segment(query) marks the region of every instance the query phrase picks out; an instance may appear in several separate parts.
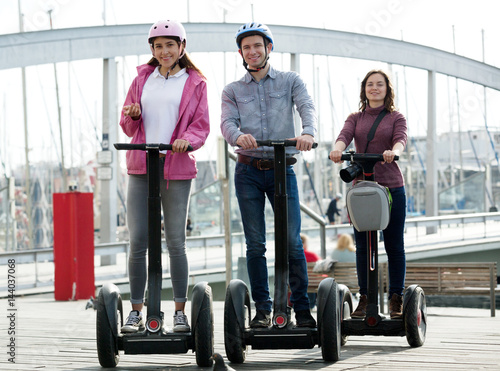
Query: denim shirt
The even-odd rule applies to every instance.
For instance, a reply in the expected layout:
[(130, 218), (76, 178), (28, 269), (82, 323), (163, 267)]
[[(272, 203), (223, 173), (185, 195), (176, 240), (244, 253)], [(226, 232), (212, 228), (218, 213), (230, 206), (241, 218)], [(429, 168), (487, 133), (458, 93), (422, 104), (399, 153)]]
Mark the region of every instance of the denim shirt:
[[(290, 139), (296, 137), (294, 119), (295, 112), (294, 104), (299, 112), (302, 122), (302, 130), (301, 135), (308, 134), (314, 137), (316, 133), (317, 116), (314, 103), (307, 91), (305, 84), (296, 72), (284, 72), (275, 70), (271, 65), (268, 72), (264, 78), (257, 82), (249, 72), (240, 80), (228, 84), (224, 89), (222, 95), (221, 124), (221, 130), (224, 137), (231, 146), (236, 146), (236, 141), (239, 136), (245, 134), (250, 134), (257, 140), (273, 140)], [(273, 148), (267, 147), (260, 147), (252, 150), (235, 149), (237, 153), (249, 156), (263, 158), (273, 158)], [(286, 147), (287, 156), (300, 152), (293, 147)]]

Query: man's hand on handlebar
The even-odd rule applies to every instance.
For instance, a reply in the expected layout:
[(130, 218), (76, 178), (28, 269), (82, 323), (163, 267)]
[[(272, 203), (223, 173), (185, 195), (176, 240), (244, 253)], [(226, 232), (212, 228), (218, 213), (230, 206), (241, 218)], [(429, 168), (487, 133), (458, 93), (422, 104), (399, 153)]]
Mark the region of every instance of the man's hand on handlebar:
[(292, 138), (288, 140), (293, 140), (297, 142), (296, 147), (297, 150), (302, 151), (309, 151), (312, 149), (314, 142), (314, 137), (310, 135), (306, 134), (293, 138)]
[(245, 150), (258, 148), (258, 146), (255, 138), (250, 134), (242, 134), (237, 138), (236, 143), (238, 146)]

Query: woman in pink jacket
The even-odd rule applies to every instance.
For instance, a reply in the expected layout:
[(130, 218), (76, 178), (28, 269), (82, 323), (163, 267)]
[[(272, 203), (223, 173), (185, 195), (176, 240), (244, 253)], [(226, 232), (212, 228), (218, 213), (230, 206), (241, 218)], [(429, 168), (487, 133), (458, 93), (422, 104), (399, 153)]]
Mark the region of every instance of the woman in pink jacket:
[[(196, 162), (193, 153), (187, 152), (188, 144), (196, 150), (203, 145), (209, 133), (209, 121), (206, 80), (202, 73), (192, 62), (186, 53), (186, 34), (183, 25), (174, 21), (159, 21), (151, 27), (148, 40), (154, 57), (146, 64), (138, 67), (138, 75), (133, 81), (126, 98), (122, 112), (120, 124), (125, 134), (132, 138), (131, 143), (163, 143), (172, 144), (172, 151), (160, 152), (161, 196), (167, 245), (169, 253), (175, 308), (173, 330), (177, 332), (188, 332), (190, 328), (184, 310), (187, 299), (188, 279), (188, 265), (185, 246), (187, 214), (192, 180), (197, 174)], [(141, 331), (144, 327), (142, 312), (147, 278), (146, 254), (147, 250), (147, 201), (148, 189), (146, 171), (146, 153), (142, 151), (128, 151), (126, 155), (129, 178), (127, 201), (127, 220), (130, 236), (129, 275), (132, 311), (121, 331), (130, 333)]]

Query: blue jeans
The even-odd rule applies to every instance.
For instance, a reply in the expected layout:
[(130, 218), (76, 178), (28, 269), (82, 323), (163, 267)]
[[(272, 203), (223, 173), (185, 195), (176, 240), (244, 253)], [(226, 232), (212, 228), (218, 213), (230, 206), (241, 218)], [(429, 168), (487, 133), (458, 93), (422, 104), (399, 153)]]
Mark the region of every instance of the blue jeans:
[[(406, 214), (406, 196), (404, 187), (390, 189), (393, 201), (390, 220), (389, 224), (383, 232), (384, 244), (388, 259), (389, 277), (389, 298), (394, 294), (403, 295), (406, 269), (406, 262), (404, 246), (404, 229)], [(367, 295), (367, 279), (368, 273), (366, 232), (359, 232), (354, 229), (356, 244), (356, 262), (359, 286), (361, 295)]]
[[(250, 281), (252, 297), (256, 304), (256, 308), (260, 310), (271, 311), (272, 303), (269, 290), (266, 249), (265, 201), (266, 195), (274, 211), (274, 170), (262, 170), (237, 162), (235, 170), (235, 191), (239, 204), (246, 242), (247, 267)], [(296, 177), (292, 166), (287, 166), (286, 177), (288, 200), (288, 244), (289, 284), (292, 293), (290, 299), (295, 311), (309, 309), (309, 300), (307, 294), (308, 279), (306, 262), (301, 239), (300, 240), (301, 220), (299, 198)]]

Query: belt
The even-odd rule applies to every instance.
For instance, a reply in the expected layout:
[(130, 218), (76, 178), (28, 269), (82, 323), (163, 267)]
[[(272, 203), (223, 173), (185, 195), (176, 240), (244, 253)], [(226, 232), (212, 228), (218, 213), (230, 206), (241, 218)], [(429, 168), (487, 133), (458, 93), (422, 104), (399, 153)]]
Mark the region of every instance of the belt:
[[(274, 168), (274, 159), (261, 159), (243, 155), (238, 154), (237, 161), (244, 164), (252, 166), (260, 170), (269, 170)], [(295, 164), (297, 162), (296, 158), (292, 157), (287, 157), (285, 162), (287, 166)]]

